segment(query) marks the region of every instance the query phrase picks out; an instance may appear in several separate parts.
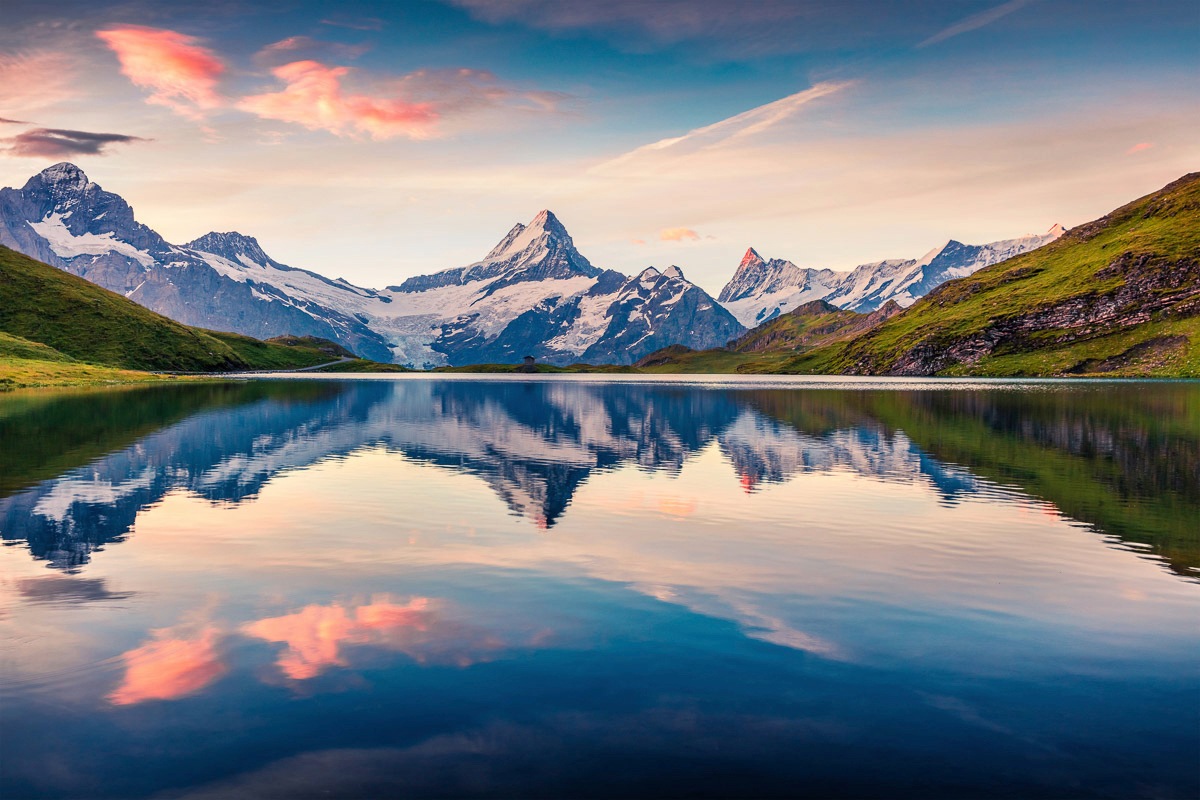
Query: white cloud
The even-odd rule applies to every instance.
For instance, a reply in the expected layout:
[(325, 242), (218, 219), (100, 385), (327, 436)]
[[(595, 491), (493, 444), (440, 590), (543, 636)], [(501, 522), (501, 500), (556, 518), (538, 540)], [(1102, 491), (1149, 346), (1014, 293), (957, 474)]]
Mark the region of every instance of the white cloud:
[(854, 84), (853, 81), (819, 83), (810, 88), (706, 126), (695, 129), (677, 137), (666, 138), (643, 146), (601, 164), (592, 170), (597, 173), (617, 171), (656, 154), (680, 154), (717, 148), (767, 131), (792, 117), (804, 106), (813, 101), (836, 93)]
[(918, 44), (917, 48), (923, 48), (940, 42), (958, 35), (978, 29), (990, 24), (1029, 4), (1033, 0), (1011, 0), (1003, 4), (970, 16), (942, 30)]

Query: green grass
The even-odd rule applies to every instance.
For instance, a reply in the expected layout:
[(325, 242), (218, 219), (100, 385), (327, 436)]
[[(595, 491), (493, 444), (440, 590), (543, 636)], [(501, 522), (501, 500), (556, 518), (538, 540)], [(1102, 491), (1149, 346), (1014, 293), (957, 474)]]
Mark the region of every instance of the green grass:
[(73, 360), (54, 349), (38, 342), (34, 342), (0, 331), (0, 359), (29, 359), (50, 362), (69, 362)]
[(104, 385), (188, 380), (193, 378), (185, 376), (129, 370), (65, 361), (49, 361), (25, 358), (11, 358), (0, 355), (0, 392), (28, 388), (100, 386)]
[(650, 374), (726, 374), (773, 372), (789, 359), (791, 353), (740, 353), (722, 349), (694, 351), (683, 348), (670, 348), (669, 351), (660, 351), (647, 357), (633, 370), (639, 373)]
[[(126, 370), (196, 372), (217, 372), (248, 369), (288, 369), (325, 363), (339, 356), (330, 354), (330, 346), (347, 353), (338, 345), (310, 337), (300, 337), (291, 344), (264, 342), (237, 334), (209, 331), (182, 325), (85, 280), (0, 246), (0, 333), (7, 334), (0, 344), (0, 355), (7, 359), (0, 380), (29, 386), (12, 362), (31, 358), (40, 362), (67, 361)], [(26, 367), (23, 371), (49, 375), (47, 368)]]
[[(1031, 375), (1065, 375), (1116, 377), (1200, 377), (1200, 316), (1182, 319), (1159, 320), (1083, 341), (1022, 352), (993, 356), (971, 366), (959, 365), (943, 371), (946, 376), (974, 376), (1009, 377)], [(1173, 340), (1184, 337), (1185, 342), (1137, 357), (1137, 346), (1167, 340)], [(1131, 350), (1135, 350), (1129, 364), (1124, 366), (1106, 365)]]
[(322, 373), (387, 373), (414, 372), (411, 368), (392, 363), (385, 363), (362, 359), (355, 359), (324, 367), (314, 371)]
[(848, 340), (876, 326), (891, 316), (902, 312), (899, 306), (891, 301), (878, 311), (867, 314), (837, 308), (821, 299), (801, 305), (757, 327), (730, 343), (727, 349), (739, 352), (773, 352), (788, 351), (801, 352), (808, 349)]

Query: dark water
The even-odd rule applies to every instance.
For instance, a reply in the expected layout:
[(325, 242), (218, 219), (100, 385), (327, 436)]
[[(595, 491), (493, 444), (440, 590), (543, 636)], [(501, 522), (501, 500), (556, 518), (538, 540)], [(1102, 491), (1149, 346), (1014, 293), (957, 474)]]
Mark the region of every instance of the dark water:
[(793, 383), (717, 384), (405, 379), (269, 382), (0, 397), (0, 797), (400, 797), (442, 796), (932, 797), (1198, 797), (1200, 789), (1200, 384)]

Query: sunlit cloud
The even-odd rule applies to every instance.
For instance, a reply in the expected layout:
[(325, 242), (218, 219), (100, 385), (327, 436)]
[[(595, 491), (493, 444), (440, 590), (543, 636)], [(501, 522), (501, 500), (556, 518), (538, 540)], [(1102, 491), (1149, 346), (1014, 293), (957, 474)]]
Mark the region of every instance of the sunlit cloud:
[(1151, 149), (1156, 145), (1152, 142), (1140, 142), (1130, 147), (1126, 152), (1127, 155), (1131, 155)]
[(681, 242), (686, 240), (693, 241), (698, 240), (702, 237), (696, 231), (685, 227), (673, 227), (662, 229), (659, 233), (659, 238), (661, 241), (676, 242)]
[(113, 705), (128, 705), (150, 700), (171, 700), (192, 694), (204, 688), (226, 672), (226, 666), (222, 663), (216, 650), (218, 631), (214, 626), (207, 626), (191, 637), (178, 637), (169, 630), (156, 631), (154, 640), (121, 655), (126, 667), (123, 681), (107, 698)]
[(111, 133), (99, 133), (62, 129), (38, 128), (23, 132), (13, 137), (0, 139), (8, 145), (2, 151), (14, 156), (45, 158), (64, 158), (79, 155), (104, 155), (108, 146), (115, 144), (124, 144), (148, 141), (141, 137)]
[(225, 68), (221, 60), (195, 38), (175, 31), (137, 26), (124, 26), (97, 31), (96, 35), (116, 53), (123, 73), (137, 86), (150, 91), (148, 102), (165, 106), (184, 116), (195, 119), (203, 116), (204, 111), (220, 107), (224, 102), (217, 90), (218, 81)]
[(428, 139), (448, 133), (446, 122), (452, 127), (476, 112), (495, 110), (530, 113), (548, 113), (556, 111), (565, 94), (524, 90), (506, 85), (489, 72), (470, 69), (419, 70), (402, 76), (383, 76), (309, 59), (284, 64), (270, 70), (285, 86), (282, 90), (245, 97), (236, 107), (264, 118), (301, 125), (311, 130), (322, 130), (344, 137), (368, 136), (376, 141), (393, 138)]
[(342, 81), (351, 71), (349, 67), (327, 65), (310, 60), (293, 62), (276, 68), (271, 71), (285, 86), (282, 90), (246, 97), (237, 104), (239, 108), (264, 118), (297, 124), (313, 130), (325, 130), (339, 136), (366, 134), (375, 139), (384, 139), (401, 136), (417, 139), (427, 138), (433, 135), (432, 125), (440, 118), (432, 102), (412, 102), (396, 96), (376, 96), (343, 92)]
[[(9, 113), (44, 108), (78, 96), (74, 62), (63, 53), (44, 51), (9, 54), (0, 54), (0, 107)], [(16, 120), (7, 119), (7, 123), (21, 124)]]
[(918, 44), (917, 48), (923, 48), (941, 42), (958, 35), (982, 28), (1012, 13), (1029, 4), (1032, 0), (1010, 0), (1010, 1), (970, 16), (942, 30)]

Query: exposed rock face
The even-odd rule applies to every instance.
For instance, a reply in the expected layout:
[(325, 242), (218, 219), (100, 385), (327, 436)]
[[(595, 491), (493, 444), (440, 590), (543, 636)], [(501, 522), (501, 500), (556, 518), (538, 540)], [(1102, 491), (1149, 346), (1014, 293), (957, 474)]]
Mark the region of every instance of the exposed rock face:
[[(998, 320), (981, 332), (951, 341), (924, 343), (900, 355), (889, 369), (887, 374), (908, 376), (931, 375), (956, 364), (973, 365), (1002, 348), (1013, 351), (1027, 350), (1089, 338), (1142, 324), (1162, 315), (1195, 316), (1200, 314), (1200, 260), (1161, 261), (1148, 254), (1122, 253), (1096, 275), (1103, 278), (1121, 277), (1125, 280), (1114, 290), (1083, 293), (1062, 302), (1031, 309), (1027, 312)], [(1178, 346), (1180, 341), (1155, 342), (1158, 347)], [(862, 362), (857, 369), (870, 369), (868, 362)], [(927, 301), (939, 302), (936, 293)]]
[(590, 363), (632, 364), (642, 356), (666, 346), (682, 342), (698, 350), (720, 346), (744, 330), (732, 315), (718, 304), (703, 290), (686, 280), (678, 267), (672, 266), (661, 272), (652, 267), (626, 282), (615, 292), (608, 310), (609, 324), (604, 336), (584, 353), (583, 360)]

